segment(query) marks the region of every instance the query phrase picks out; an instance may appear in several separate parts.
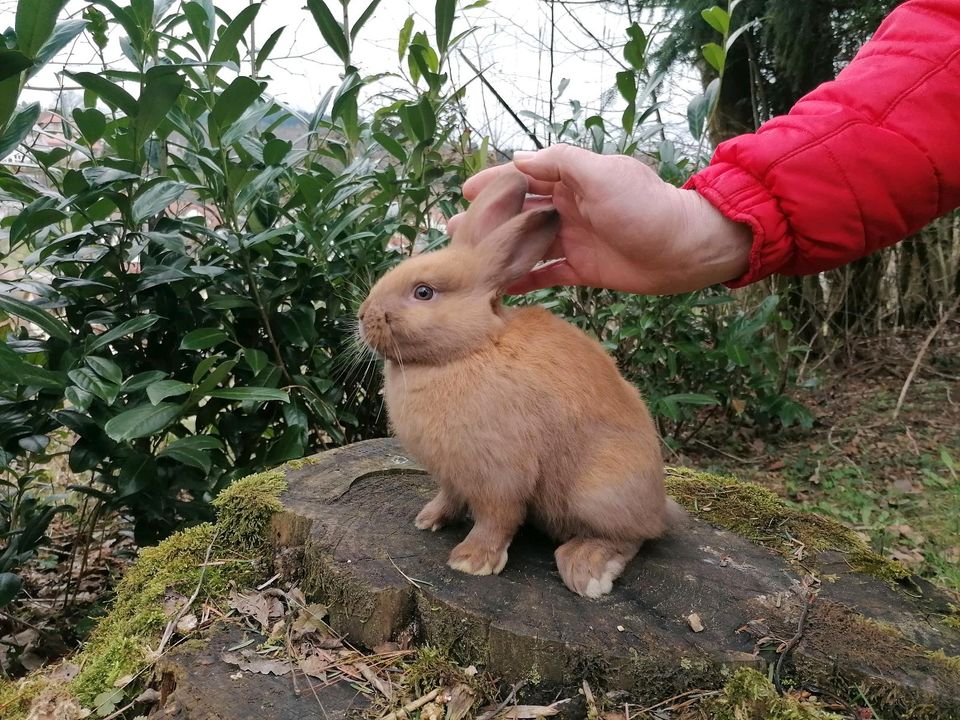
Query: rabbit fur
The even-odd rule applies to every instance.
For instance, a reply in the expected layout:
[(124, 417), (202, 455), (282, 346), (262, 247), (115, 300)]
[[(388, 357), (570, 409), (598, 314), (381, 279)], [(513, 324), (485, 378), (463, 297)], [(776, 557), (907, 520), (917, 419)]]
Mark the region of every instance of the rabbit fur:
[(562, 580), (572, 591), (591, 598), (606, 594), (643, 541), (663, 534), (674, 507), (665, 494), (659, 439), (649, 413), (636, 388), (622, 378), (615, 364), (598, 343), (583, 332), (540, 307), (506, 307), (500, 302), (505, 289), (532, 269), (551, 247), (559, 225), (553, 208), (522, 211), (528, 185), (524, 176), (515, 172), (487, 187), (470, 207), (448, 248), (412, 257), (389, 271), (377, 282), (358, 312), (360, 338), (384, 358), (385, 402), (394, 434), (437, 480), (440, 490), (415, 519), (416, 528), (433, 531), (470, 515), (475, 523), (466, 538), (450, 552), (448, 564), (454, 569), (478, 575), (499, 573), (506, 564), (510, 542), (522, 522), (530, 521), (561, 543), (554, 554)]

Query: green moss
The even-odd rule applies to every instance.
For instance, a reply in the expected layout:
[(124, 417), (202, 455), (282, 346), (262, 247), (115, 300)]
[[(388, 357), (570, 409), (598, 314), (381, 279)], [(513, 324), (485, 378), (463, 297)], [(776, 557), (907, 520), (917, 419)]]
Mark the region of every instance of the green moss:
[(668, 468), (666, 481), (669, 493), (691, 513), (709, 522), (777, 551), (789, 560), (794, 560), (799, 541), (810, 555), (832, 550), (844, 553), (849, 564), (854, 570), (891, 582), (910, 577), (910, 572), (905, 567), (870, 550), (864, 541), (850, 529), (832, 520), (811, 512), (803, 512), (790, 507), (774, 493), (758, 485), (686, 468)]
[(926, 656), (936, 664), (939, 665), (950, 674), (953, 675), (960, 681), (960, 657), (956, 656), (948, 655), (941, 649), (936, 651), (929, 651)]
[(840, 716), (827, 712), (815, 704), (807, 702), (801, 702), (789, 696), (780, 696), (773, 685), (764, 674), (749, 668), (741, 668), (734, 673), (725, 684), (719, 697), (706, 703), (707, 712), (713, 720), (841, 720)]
[(286, 463), (286, 467), (287, 467), (293, 470), (299, 470), (307, 466), (315, 464), (318, 460), (317, 456), (307, 456), (307, 457), (291, 460)]
[(7, 680), (0, 680), (0, 717), (9, 720), (18, 720), (27, 716), (32, 701), (39, 696), (47, 684), (46, 679), (41, 677), (29, 677), (17, 681)]
[(400, 698), (405, 702), (423, 695), (438, 687), (453, 687), (463, 683), (472, 689), (475, 708), (494, 701), (497, 696), (497, 685), (484, 673), (471, 673), (453, 661), (447, 653), (435, 646), (427, 645), (417, 649), (414, 657), (408, 662), (401, 665), (401, 689)]
[(225, 547), (243, 548), (249, 550), (256, 549), (263, 542), (265, 528), (273, 515), (283, 509), (278, 497), (288, 487), (283, 470), (272, 470), (241, 478), (221, 492), (213, 503), (217, 510), (220, 541)]
[(97, 626), (77, 660), (82, 669), (72, 684), (71, 691), (86, 704), (122, 676), (139, 672), (151, 661), (151, 650), (156, 649), (169, 618), (164, 611), (164, 600), (170, 592), (190, 598), (199, 586), (198, 600), (225, 597), (232, 582), (241, 585), (249, 582), (254, 574), (253, 563), (264, 541), (271, 516), (282, 508), (277, 497), (286, 487), (283, 471), (272, 471), (243, 478), (224, 490), (214, 502), (219, 515), (215, 524), (202, 524), (176, 533), (156, 546), (142, 550), (138, 559), (118, 584), (115, 602), (110, 612)]

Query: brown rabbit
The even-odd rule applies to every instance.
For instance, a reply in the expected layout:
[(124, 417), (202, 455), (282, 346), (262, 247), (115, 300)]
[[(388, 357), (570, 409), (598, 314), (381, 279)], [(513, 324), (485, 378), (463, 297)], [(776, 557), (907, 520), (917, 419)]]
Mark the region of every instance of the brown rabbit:
[(622, 378), (610, 356), (583, 332), (539, 307), (511, 308), (500, 304), (505, 288), (528, 272), (545, 253), (556, 235), (558, 219), (554, 209), (521, 212), (528, 184), (518, 172), (485, 189), (471, 206), (448, 248), (410, 258), (384, 275), (375, 285), (359, 311), (361, 338), (385, 359), (385, 397), (390, 420), (398, 439), (437, 479), (440, 490), (415, 519), (417, 528), (435, 530), (470, 513), (475, 523), (466, 538), (450, 552), (448, 564), (454, 569), (477, 575), (500, 573), (507, 561), (507, 549), (520, 524), (529, 519), (562, 543), (555, 554), (561, 578), (572, 591), (593, 598), (606, 593), (645, 540), (663, 534), (670, 508), (665, 492), (659, 440), (647, 409), (636, 389)]

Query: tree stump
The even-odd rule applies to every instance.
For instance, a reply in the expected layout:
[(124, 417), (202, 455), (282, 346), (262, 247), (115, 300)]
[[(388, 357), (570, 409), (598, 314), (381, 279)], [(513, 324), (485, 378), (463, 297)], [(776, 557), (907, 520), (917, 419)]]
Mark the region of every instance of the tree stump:
[(918, 579), (896, 584), (853, 571), (840, 553), (822, 553), (816, 560), (819, 580), (813, 600), (803, 566), (774, 552), (689, 515), (665, 537), (645, 545), (607, 597), (592, 601), (575, 595), (563, 586), (553, 560), (554, 543), (524, 528), (511, 546), (508, 564), (500, 576), (474, 577), (451, 570), (445, 563), (448, 553), (470, 529), (468, 523), (429, 534), (413, 527), (414, 516), (435, 491), (434, 481), (392, 440), (372, 440), (327, 452), (287, 466), (289, 488), (281, 498), (285, 509), (273, 522), (277, 570), (300, 584), (307, 596), (329, 605), (332, 627), (368, 649), (403, 636), (440, 647), (460, 663), (473, 663), (512, 683), (523, 678), (548, 690), (577, 687), (585, 678), (603, 688), (628, 690), (638, 702), (654, 702), (694, 688), (719, 687), (735, 666), (769, 667), (789, 643), (790, 653), (780, 669), (785, 684), (811, 687), (838, 698), (867, 697), (875, 708), (913, 717), (960, 717), (960, 633), (948, 593)]

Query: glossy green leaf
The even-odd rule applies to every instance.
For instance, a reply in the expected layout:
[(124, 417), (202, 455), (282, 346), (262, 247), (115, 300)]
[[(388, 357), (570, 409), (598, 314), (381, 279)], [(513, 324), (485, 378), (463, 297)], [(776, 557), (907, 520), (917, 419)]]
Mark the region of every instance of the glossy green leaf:
[(406, 162), (408, 156), (402, 144), (388, 134), (381, 132), (374, 132), (372, 136), (377, 143), (402, 163)]
[(671, 394), (661, 399), (665, 402), (669, 402), (673, 403), (700, 406), (711, 406), (718, 405), (719, 401), (715, 398), (704, 394), (694, 393), (681, 393), (679, 394)]
[(39, 117), (40, 109), (39, 103), (33, 103), (15, 112), (0, 136), (0, 160), (6, 158), (26, 137), (33, 129)]
[(636, 70), (642, 69), (645, 65), (645, 55), (647, 44), (647, 39), (642, 29), (637, 23), (634, 23), (627, 28), (628, 40), (625, 45), (623, 51), (624, 57), (631, 66)]
[(371, 0), (367, 7), (361, 15), (355, 22), (352, 27), (350, 33), (351, 41), (354, 41), (362, 28), (372, 15), (376, 8), (380, 4), (381, 0)]
[(412, 139), (422, 142), (432, 139), (436, 129), (436, 118), (430, 99), (425, 95), (416, 103), (402, 105), (399, 110), (400, 116), (406, 130)]
[(715, 30), (722, 35), (726, 36), (729, 30), (730, 17), (726, 11), (718, 6), (713, 6), (701, 11), (701, 15), (706, 22)]
[(255, 66), (258, 72), (261, 70), (264, 64), (269, 58), (277, 43), (285, 30), (285, 27), (280, 27), (271, 34), (258, 51), (255, 61)]
[(703, 56), (712, 67), (719, 73), (723, 73), (725, 61), (725, 51), (718, 44), (711, 42), (702, 46), (701, 49)]
[(215, 15), (212, 0), (201, 2), (194, 1), (184, 3), (183, 11), (190, 29), (197, 41), (205, 52), (209, 53), (215, 29)]
[(209, 391), (205, 393), (207, 396), (225, 399), (251, 401), (276, 401), (289, 402), (289, 395), (284, 391), (266, 387), (236, 387), (234, 388), (223, 388)]
[(405, 20), (398, 37), (398, 54), (401, 62), (407, 51), (413, 31), (414, 25), (414, 19), (412, 15)]
[(175, 104), (186, 83), (185, 78), (178, 74), (170, 72), (163, 68), (154, 68), (147, 72), (143, 90), (138, 105), (138, 110), (134, 124), (134, 142), (139, 145), (144, 143), (166, 117)]
[(84, 139), (87, 143), (92, 145), (102, 138), (106, 127), (106, 118), (100, 111), (94, 108), (85, 109), (81, 108), (77, 108), (73, 110), (73, 118)]
[(0, 49), (0, 81), (18, 76), (25, 70), (33, 66), (34, 62), (31, 58), (16, 50)]
[(259, 373), (262, 369), (268, 365), (269, 361), (268, 355), (264, 351), (253, 348), (244, 348), (243, 352), (245, 360), (255, 374)]
[(456, 0), (436, 0), (435, 5), (435, 27), (437, 46), (438, 51), (442, 54), (446, 53), (455, 15), (456, 5)]
[(260, 84), (251, 78), (244, 76), (240, 76), (233, 80), (218, 98), (209, 116), (209, 121), (212, 135), (219, 136), (223, 131), (240, 118), (261, 95), (262, 91)]
[(182, 463), (199, 469), (206, 473), (210, 471), (212, 463), (208, 450), (221, 449), (221, 443), (214, 438), (207, 436), (192, 436), (176, 440), (158, 453), (158, 457), (167, 457)]
[(326, 43), (343, 63), (347, 63), (349, 59), (349, 45), (342, 26), (336, 19), (328, 7), (325, 0), (307, 0), (307, 5)]
[(137, 115), (138, 108), (137, 101), (124, 89), (101, 75), (88, 72), (73, 72), (65, 71), (64, 74), (101, 99), (108, 105), (123, 112), (127, 116), (132, 118)]
[(169, 397), (176, 397), (191, 392), (195, 387), (191, 384), (173, 380), (160, 380), (147, 387), (147, 397), (154, 406)]
[(720, 85), (719, 79), (714, 78), (708, 85), (704, 93), (695, 97), (690, 103), (687, 110), (688, 126), (693, 137), (699, 140), (705, 129), (705, 121), (710, 115), (717, 100)]
[(93, 340), (88, 340), (89, 344), (87, 347), (88, 353), (107, 345), (118, 339), (146, 329), (158, 322), (161, 318), (156, 315), (144, 315), (130, 319), (111, 329), (99, 335), (93, 336)]
[(40, 49), (53, 33), (58, 16), (65, 6), (67, 0), (22, 0), (17, 3), (15, 26), (18, 49), (30, 58), (35, 57)]
[(87, 22), (83, 20), (67, 20), (56, 25), (53, 32), (36, 54), (34, 65), (27, 74), (28, 78), (33, 76), (81, 33), (87, 27)]
[(236, 16), (222, 31), (211, 56), (211, 62), (215, 63), (228, 61), (238, 56), (238, 46), (245, 33), (256, 17), (261, 7), (260, 3), (255, 3), (242, 9)]
[(119, 414), (108, 421), (104, 427), (106, 434), (112, 439), (118, 442), (131, 440), (156, 434), (168, 426), (182, 414), (183, 406), (171, 403), (161, 403), (155, 406), (151, 404), (143, 405)]
[(123, 373), (121, 368), (113, 361), (99, 356), (88, 356), (85, 360), (88, 365), (101, 377), (110, 382), (118, 385), (122, 383), (123, 379)]
[(189, 350), (208, 349), (214, 347), (227, 340), (229, 336), (222, 330), (215, 328), (198, 328), (186, 334), (181, 341), (180, 348)]
[(146, 453), (137, 452), (129, 456), (121, 466), (117, 479), (118, 489), (117, 497), (121, 499), (130, 497), (146, 490), (155, 484), (157, 472), (155, 459)]
[(37, 326), (49, 336), (68, 341), (72, 336), (69, 329), (58, 319), (48, 311), (37, 307), (32, 304), (11, 296), (0, 296), (0, 307), (5, 313), (19, 317)]
[(621, 96), (629, 103), (633, 103), (636, 99), (637, 93), (636, 74), (632, 71), (621, 71), (616, 74), (616, 85)]
[(102, 400), (108, 405), (112, 405), (119, 394), (120, 388), (119, 386), (100, 377), (97, 373), (86, 367), (70, 370), (67, 374), (70, 380), (79, 388), (94, 395)]
[(187, 189), (187, 185), (183, 183), (169, 180), (161, 179), (150, 184), (135, 197), (132, 204), (132, 214), (134, 222), (140, 223), (162, 211), (182, 196)]

